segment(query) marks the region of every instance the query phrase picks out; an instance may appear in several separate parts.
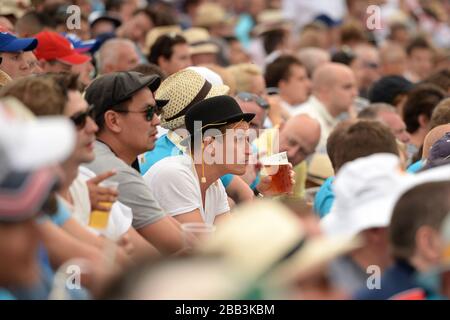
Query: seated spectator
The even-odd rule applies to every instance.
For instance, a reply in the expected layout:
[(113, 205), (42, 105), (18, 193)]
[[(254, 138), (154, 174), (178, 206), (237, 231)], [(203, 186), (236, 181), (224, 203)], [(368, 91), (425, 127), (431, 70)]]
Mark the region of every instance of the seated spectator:
[(92, 59), (89, 56), (77, 53), (74, 49), (72, 43), (63, 36), (58, 33), (49, 31), (42, 31), (36, 35), (36, 39), (38, 39), (38, 44), (34, 52), (44, 73), (55, 72), (55, 73), (62, 72), (72, 72), (72, 67), (75, 65), (80, 65), (86, 63)]
[(202, 28), (189, 28), (183, 32), (183, 35), (187, 41), (190, 47), (190, 52), (192, 63), (195, 66), (206, 64), (217, 64), (218, 60), (217, 55), (219, 51), (219, 47), (214, 43), (213, 43), (207, 30)]
[(34, 50), (38, 44), (38, 41), (34, 38), (19, 38), (7, 32), (0, 32), (0, 70), (2, 73), (6, 73), (5, 79), (15, 79), (32, 74), (32, 71), (25, 58), (24, 52)]
[(125, 39), (115, 38), (107, 41), (102, 45), (98, 53), (97, 60), (97, 70), (99, 75), (109, 74), (109, 73), (121, 71), (129, 71), (135, 67), (139, 64), (139, 56), (136, 50), (135, 44), (131, 40)]
[[(154, 148), (156, 139), (159, 109), (164, 103), (153, 98), (153, 94), (159, 86), (160, 80), (158, 76), (147, 76), (134, 72), (120, 72), (106, 75), (93, 81), (86, 91), (85, 97), (88, 103), (94, 105), (93, 116), (95, 121), (99, 128), (94, 146), (95, 160), (86, 166), (97, 175), (109, 170), (116, 169), (115, 181), (119, 182), (119, 195), (118, 200), (133, 210), (133, 227), (146, 239), (162, 253), (175, 252), (182, 248), (182, 238), (178, 223), (171, 216), (166, 216), (152, 195), (150, 190), (139, 173), (132, 165), (136, 160), (137, 156)], [(114, 96), (109, 94), (114, 90)]]
[(170, 33), (168, 34), (164, 34), (157, 38), (150, 48), (148, 59), (149, 62), (158, 65), (165, 74), (169, 76), (193, 64), (191, 59), (189, 45), (186, 39), (182, 36), (176, 33)]
[(407, 56), (408, 58), (406, 74), (405, 72), (404, 77), (413, 83), (418, 83), (426, 78), (431, 75), (433, 68), (434, 50), (430, 43), (423, 37), (416, 37), (409, 42), (406, 48)]

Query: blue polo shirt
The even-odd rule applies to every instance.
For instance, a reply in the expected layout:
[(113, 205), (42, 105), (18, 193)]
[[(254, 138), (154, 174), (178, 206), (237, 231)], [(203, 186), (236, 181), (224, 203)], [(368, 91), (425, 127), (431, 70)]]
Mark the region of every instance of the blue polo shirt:
[[(143, 175), (157, 162), (167, 157), (172, 156), (182, 155), (184, 153), (168, 138), (167, 134), (165, 134), (157, 139), (154, 149), (145, 153), (144, 156), (144, 160), (139, 163), (141, 176)], [(221, 177), (220, 180), (226, 189), (233, 179), (233, 174), (228, 174)]]
[(327, 178), (318, 191), (315, 196), (314, 203), (314, 211), (322, 218), (326, 216), (330, 211), (335, 197), (334, 193), (332, 189), (332, 184), (334, 180), (334, 177)]

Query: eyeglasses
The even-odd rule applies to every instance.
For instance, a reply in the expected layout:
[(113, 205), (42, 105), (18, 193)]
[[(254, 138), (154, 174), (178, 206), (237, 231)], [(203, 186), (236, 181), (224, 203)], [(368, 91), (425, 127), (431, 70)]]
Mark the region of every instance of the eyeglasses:
[(255, 94), (250, 93), (246, 92), (241, 92), (237, 94), (237, 97), (241, 100), (245, 102), (256, 102), (260, 108), (267, 110), (270, 106), (268, 102), (263, 98)]
[(144, 113), (147, 121), (152, 121), (155, 114), (159, 116), (161, 112), (161, 108), (156, 105), (148, 105), (146, 110), (140, 111), (119, 110), (112, 110), (119, 113)]
[(83, 112), (79, 112), (70, 117), (70, 119), (74, 124), (76, 126), (77, 130), (81, 130), (85, 127), (87, 120), (88, 117), (92, 115), (92, 113), (94, 105), (90, 105), (87, 110)]

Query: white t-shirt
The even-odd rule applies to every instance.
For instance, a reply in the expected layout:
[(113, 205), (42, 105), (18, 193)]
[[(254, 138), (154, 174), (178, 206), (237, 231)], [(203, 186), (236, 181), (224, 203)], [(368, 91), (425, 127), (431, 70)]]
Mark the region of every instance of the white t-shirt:
[(209, 186), (206, 192), (205, 205), (203, 208), (199, 181), (191, 158), (186, 155), (179, 155), (165, 158), (159, 161), (148, 170), (143, 177), (150, 189), (152, 194), (166, 214), (174, 216), (190, 212), (198, 208), (202, 217), (206, 224), (213, 224), (216, 216), (230, 211), (225, 189), (220, 179)]
[[(81, 225), (88, 226), (91, 209), (91, 205), (89, 196), (89, 192), (86, 181), (96, 176), (95, 173), (84, 167), (80, 167), (77, 177), (71, 185), (69, 191), (74, 202), (74, 206), (71, 206), (72, 215)], [(132, 210), (118, 201), (116, 201), (111, 208), (111, 212), (107, 227), (103, 234), (107, 237), (113, 240), (119, 239), (122, 235), (128, 231), (131, 226), (132, 220)], [(97, 233), (96, 230), (88, 227), (90, 231)]]

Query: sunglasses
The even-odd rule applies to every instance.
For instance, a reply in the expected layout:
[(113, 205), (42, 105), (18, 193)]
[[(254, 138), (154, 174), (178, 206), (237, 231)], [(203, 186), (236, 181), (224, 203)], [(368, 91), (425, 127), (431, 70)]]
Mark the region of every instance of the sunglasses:
[(124, 113), (144, 113), (147, 121), (152, 121), (155, 114), (158, 115), (162, 114), (161, 113), (161, 109), (163, 108), (156, 106), (158, 105), (148, 105), (146, 110), (142, 111), (138, 111), (120, 110), (114, 110), (115, 112)]
[(70, 119), (74, 124), (76, 126), (77, 130), (81, 130), (85, 127), (87, 120), (88, 117), (92, 115), (93, 108), (94, 106), (92, 105), (90, 106), (89, 106), (87, 110), (83, 112), (79, 112), (70, 117)]
[(246, 92), (241, 92), (237, 94), (237, 97), (241, 100), (245, 102), (256, 102), (260, 108), (267, 110), (270, 106), (268, 102), (263, 98), (255, 94), (250, 93)]

